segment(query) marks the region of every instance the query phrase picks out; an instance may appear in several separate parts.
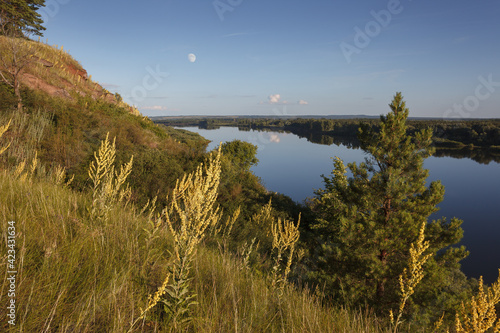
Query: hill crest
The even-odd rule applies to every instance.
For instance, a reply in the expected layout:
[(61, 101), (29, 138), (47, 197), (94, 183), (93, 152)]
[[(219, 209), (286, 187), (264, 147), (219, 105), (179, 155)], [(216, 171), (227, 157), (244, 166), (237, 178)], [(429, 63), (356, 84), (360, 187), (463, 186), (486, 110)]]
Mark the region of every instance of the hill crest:
[[(72, 57), (63, 47), (53, 46), (38, 41), (0, 36), (0, 49), (8, 51), (0, 53), (3, 69), (11, 73), (19, 71), (19, 80), (22, 86), (36, 91), (40, 91), (52, 97), (62, 98), (71, 101), (75, 101), (79, 95), (83, 97), (89, 96), (94, 100), (101, 100), (124, 108), (134, 115), (141, 115), (138, 110), (124, 102), (119, 94), (111, 93), (97, 82), (92, 80), (92, 76), (88, 74), (81, 64)], [(12, 59), (12, 53), (25, 61), (22, 62)]]

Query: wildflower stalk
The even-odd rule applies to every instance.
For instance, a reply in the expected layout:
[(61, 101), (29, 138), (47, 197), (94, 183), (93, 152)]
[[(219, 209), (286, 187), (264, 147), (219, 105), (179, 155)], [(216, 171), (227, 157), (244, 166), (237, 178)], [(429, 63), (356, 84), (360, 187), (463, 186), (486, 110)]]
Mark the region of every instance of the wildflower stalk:
[(424, 252), (429, 248), (429, 241), (424, 241), (425, 235), (425, 222), (423, 222), (419, 232), (419, 236), (416, 242), (411, 244), (410, 250), (409, 267), (404, 269), (402, 274), (399, 277), (400, 290), (402, 295), (396, 320), (395, 320), (391, 309), (390, 314), (391, 323), (393, 326), (393, 332), (396, 333), (398, 327), (402, 322), (402, 316), (405, 305), (408, 300), (414, 292), (416, 287), (424, 276), (423, 266), (432, 255), (433, 254), (428, 254), (424, 255)]
[(462, 303), (461, 310), (456, 315), (455, 329), (457, 333), (473, 332), (480, 333), (485, 332), (492, 328), (493, 328), (493, 332), (500, 332), (500, 321), (496, 313), (495, 307), (500, 301), (500, 269), (499, 271), (499, 277), (495, 283), (485, 290), (482, 276), (480, 277), (478, 294), (472, 298), (467, 304)]
[(52, 176), (54, 184), (59, 186), (60, 185), (64, 185), (62, 186), (67, 187), (73, 182), (74, 178), (74, 174), (67, 182), (63, 182), (65, 181), (66, 173), (66, 168), (59, 165), (57, 165), (53, 171), (53, 175)]
[(116, 154), (115, 137), (112, 142), (109, 142), (109, 132), (101, 143), (100, 148), (94, 154), (95, 161), (92, 161), (88, 171), (89, 176), (93, 183), (93, 198), (92, 207), (90, 212), (92, 218), (102, 219), (107, 220), (112, 203), (124, 201), (130, 197), (131, 191), (129, 187), (124, 185), (126, 179), (132, 171), (133, 155), (129, 162), (120, 167), (120, 172), (115, 171), (114, 163)]
[[(4, 126), (0, 126), (0, 139), (8, 129), (10, 126), (12, 119), (5, 125)], [(3, 147), (0, 148), (0, 155), (4, 153), (8, 148), (10, 146), (10, 142), (7, 146)]]
[(141, 308), (141, 314), (131, 325), (131, 326), (127, 332), (131, 332), (136, 323), (140, 320), (144, 318), (148, 311), (155, 307), (164, 295), (166, 292), (166, 288), (168, 284), (170, 276), (170, 274), (168, 274), (165, 279), (162, 285), (158, 289), (155, 293), (154, 296), (149, 295), (148, 299), (148, 303), (145, 309), (143, 311)]
[[(300, 235), (299, 229), (300, 221), (300, 215), (296, 226), (292, 221), (279, 219), (275, 222), (272, 223), (273, 247), (277, 251), (275, 263), (273, 267), (273, 281), (272, 279), (273, 286), (278, 285), (281, 296), (290, 270), (296, 243), (297, 243)], [(282, 256), (288, 249), (288, 259), (282, 274), (279, 273), (282, 260)]]
[(222, 215), (219, 208), (215, 203), (217, 197), (221, 170), (220, 155), (220, 147), (218, 152), (210, 157), (206, 166), (200, 165), (192, 174), (184, 175), (182, 179), (178, 180), (172, 194), (171, 205), (163, 210), (167, 225), (174, 238), (173, 263), (170, 269), (172, 278), (166, 289), (166, 297), (162, 299), (164, 309), (170, 316), (172, 326), (175, 331), (179, 330), (191, 321), (190, 308), (196, 304), (196, 295), (190, 289), (190, 272), (197, 246), (203, 239), (209, 227), (215, 228)]
[(32, 180), (35, 174), (36, 169), (38, 165), (38, 160), (37, 153), (35, 150), (35, 155), (29, 167), (27, 167), (27, 162), (28, 161), (24, 160), (19, 163), (14, 171), (14, 177), (22, 181), (23, 182), (27, 180), (27, 179)]

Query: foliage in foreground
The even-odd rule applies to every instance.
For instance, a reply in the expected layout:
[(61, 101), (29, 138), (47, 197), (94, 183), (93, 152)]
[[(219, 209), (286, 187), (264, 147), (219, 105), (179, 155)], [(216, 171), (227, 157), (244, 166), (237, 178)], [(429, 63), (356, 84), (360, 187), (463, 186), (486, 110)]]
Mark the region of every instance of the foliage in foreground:
[[(1, 170), (0, 175), (0, 218), (4, 221), (16, 221), (18, 236), (16, 265), (18, 270), (16, 292), (17, 327), (10, 327), (2, 314), (2, 329), (13, 331), (102, 332), (173, 331), (168, 313), (156, 306), (162, 299), (171, 300), (171, 295), (164, 292), (175, 285), (170, 281), (171, 273), (178, 274), (176, 262), (182, 246), (175, 238), (184, 238), (177, 227), (168, 228), (159, 221), (175, 210), (174, 205), (166, 208), (167, 212), (160, 215), (155, 213), (156, 199), (141, 211), (112, 202), (108, 205), (109, 213), (106, 219), (93, 219), (91, 209), (95, 195), (91, 192), (104, 190), (97, 186), (88, 194), (74, 192), (55, 179), (41, 175), (27, 179), (14, 176), (10, 170)], [(239, 258), (202, 245), (199, 250), (188, 252), (192, 268), (188, 276), (190, 287), (196, 293), (198, 301), (187, 315), (188, 322), (181, 326), (192, 331), (214, 332), (227, 331), (280, 331), (329, 332), (334, 327), (350, 332), (382, 332), (374, 316), (366, 312), (337, 309), (324, 305), (318, 297), (305, 290), (301, 292), (283, 282), (279, 298), (271, 280), (258, 276)], [(184, 217), (182, 207), (191, 208), (190, 199), (195, 206), (202, 198), (189, 191), (184, 198), (189, 201), (177, 200), (179, 218)], [(6, 248), (7, 224), (1, 223), (0, 228), (1, 247)], [(205, 177), (200, 175), (191, 186), (203, 186)], [(0, 292), (0, 299), (7, 299), (5, 279)], [(179, 184), (186, 183), (193, 176), (186, 176)], [(101, 153), (96, 153), (96, 163), (102, 159)], [(6, 267), (2, 264), (0, 274), (4, 276)], [(105, 148), (109, 142), (107, 138), (102, 141)]]
[[(147, 305), (147, 295), (153, 295), (163, 284), (173, 262), (168, 253), (174, 251), (172, 236), (167, 228), (159, 228), (153, 237), (149, 237), (152, 227), (147, 217), (132, 209), (113, 206), (106, 222), (91, 219), (87, 208), (93, 204), (91, 196), (76, 193), (66, 188), (36, 179), (30, 183), (13, 178), (11, 174), (2, 171), (0, 175), (0, 220), (5, 221), (15, 220), (18, 233), (17, 246), (18, 281), (16, 297), (18, 319), (15, 329), (9, 327), (3, 314), (0, 319), (3, 330), (33, 332), (44, 331), (67, 332), (76, 330), (80, 332), (126, 332)], [(319, 298), (306, 291), (300, 292), (289, 286), (285, 287), (283, 297), (278, 298), (269, 281), (261, 278), (245, 268), (239, 259), (202, 246), (194, 258), (192, 272), (193, 289), (198, 296), (198, 304), (192, 314), (191, 330), (202, 332), (236, 331), (251, 332), (259, 331), (274, 332), (282, 331), (329, 332), (335, 327), (350, 332), (383, 332), (371, 313), (334, 308), (323, 305)], [(164, 315), (155, 308), (134, 325), (132, 332), (151, 331), (168, 332), (170, 327), (163, 325)], [(6, 248), (6, 222), (0, 225), (1, 248)], [(6, 280), (4, 278), (0, 294), (1, 301), (6, 300)], [(4, 277), (6, 266), (2, 264), (0, 274)]]
[(466, 302), (462, 302), (461, 309), (456, 315), (455, 329), (458, 333), (473, 332), (481, 333), (486, 332), (491, 329), (496, 333), (500, 332), (500, 320), (497, 315), (495, 307), (500, 303), (500, 269), (499, 272), (499, 276), (496, 282), (485, 290), (484, 287), (482, 277), (480, 278), (478, 291), (476, 295), (472, 297)]

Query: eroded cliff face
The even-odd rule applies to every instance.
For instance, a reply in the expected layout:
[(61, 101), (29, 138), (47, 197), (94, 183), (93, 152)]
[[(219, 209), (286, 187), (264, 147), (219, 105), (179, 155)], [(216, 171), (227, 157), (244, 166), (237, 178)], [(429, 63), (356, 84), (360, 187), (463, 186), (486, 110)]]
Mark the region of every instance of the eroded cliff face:
[(138, 115), (139, 113), (135, 108), (128, 105), (107, 90), (97, 82), (93, 81), (91, 75), (67, 52), (62, 48), (48, 45), (38, 41), (29, 40), (15, 41), (16, 45), (13, 47), (14, 43), (11, 38), (0, 36), (0, 43), (2, 62), (0, 69), (7, 77), (13, 73), (18, 65), (13, 59), (13, 55), (18, 58), (21, 57), (25, 60), (19, 78), (21, 85), (30, 89), (41, 91), (52, 97), (56, 97), (73, 100), (78, 96), (75, 93), (81, 96), (89, 96), (95, 100), (100, 99), (113, 104), (126, 108), (132, 113)]

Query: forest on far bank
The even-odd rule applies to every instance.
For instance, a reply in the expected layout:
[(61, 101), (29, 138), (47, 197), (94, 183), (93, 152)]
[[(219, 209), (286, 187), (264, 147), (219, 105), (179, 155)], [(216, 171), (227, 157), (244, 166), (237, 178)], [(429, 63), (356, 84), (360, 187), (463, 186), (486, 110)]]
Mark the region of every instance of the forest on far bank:
[[(360, 148), (358, 137), (358, 131), (360, 124), (366, 124), (375, 130), (379, 128), (380, 119), (366, 117), (354, 118), (317, 118), (284, 117), (272, 116), (267, 117), (233, 116), (224, 116), (218, 117), (152, 117), (153, 122), (160, 124), (179, 127), (194, 126), (204, 129), (217, 129), (223, 126), (232, 127), (237, 127), (241, 130), (252, 130), (286, 132), (294, 134), (305, 138), (312, 143), (331, 145), (331, 144), (344, 145), (350, 148)], [(470, 158), (476, 162), (486, 164), (492, 161), (500, 162), (500, 119), (468, 119), (454, 120), (432, 119), (414, 119), (407, 120), (407, 132), (411, 135), (425, 128), (433, 129), (432, 143), (436, 150), (435, 156), (439, 157), (446, 156), (457, 158)]]

